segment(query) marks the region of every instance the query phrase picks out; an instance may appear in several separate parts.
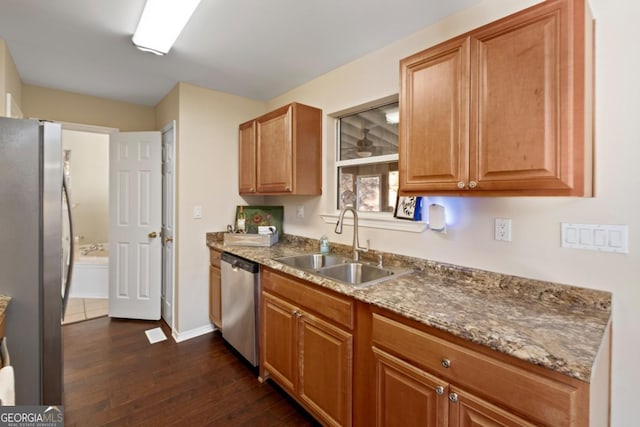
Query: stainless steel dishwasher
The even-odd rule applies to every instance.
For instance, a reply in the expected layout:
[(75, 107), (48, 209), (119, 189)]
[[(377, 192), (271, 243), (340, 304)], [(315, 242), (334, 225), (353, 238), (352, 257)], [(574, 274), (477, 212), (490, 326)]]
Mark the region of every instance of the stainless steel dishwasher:
[(253, 262), (226, 252), (221, 255), (221, 283), (222, 337), (254, 366), (258, 365), (259, 358), (258, 329), (260, 297), (259, 265)]

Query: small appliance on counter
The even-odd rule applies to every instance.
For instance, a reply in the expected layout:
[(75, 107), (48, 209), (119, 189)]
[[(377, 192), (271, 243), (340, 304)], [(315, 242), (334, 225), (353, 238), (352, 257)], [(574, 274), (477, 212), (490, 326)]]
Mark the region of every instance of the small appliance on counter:
[(232, 226), (227, 227), (229, 232), (224, 234), (223, 241), (225, 246), (271, 246), (277, 243), (283, 232), (283, 222), (284, 210), (283, 206), (237, 206), (236, 211), (236, 224), (238, 223), (237, 219), (241, 218), (243, 232), (239, 232), (237, 225), (234, 231)]

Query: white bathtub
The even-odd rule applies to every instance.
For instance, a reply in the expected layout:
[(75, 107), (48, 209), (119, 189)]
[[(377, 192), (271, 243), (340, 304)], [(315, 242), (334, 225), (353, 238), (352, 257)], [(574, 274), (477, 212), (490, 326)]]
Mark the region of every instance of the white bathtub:
[(109, 266), (108, 247), (108, 243), (101, 243), (97, 244), (90, 244), (80, 245), (75, 249), (74, 265), (70, 290), (70, 298), (108, 298), (108, 270)]

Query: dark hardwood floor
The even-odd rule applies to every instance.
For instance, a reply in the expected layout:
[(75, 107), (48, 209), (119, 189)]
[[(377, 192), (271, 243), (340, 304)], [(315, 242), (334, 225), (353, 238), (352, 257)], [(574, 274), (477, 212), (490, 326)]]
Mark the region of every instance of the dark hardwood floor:
[[(259, 383), (253, 369), (230, 350), (217, 332), (182, 342), (178, 344), (171, 338), (168, 326), (163, 322), (156, 322), (100, 318), (63, 326), (64, 344), (64, 398), (65, 426), (180, 426), (306, 426), (317, 425), (312, 418), (271, 382)], [(161, 326), (169, 339), (149, 345), (144, 330)]]

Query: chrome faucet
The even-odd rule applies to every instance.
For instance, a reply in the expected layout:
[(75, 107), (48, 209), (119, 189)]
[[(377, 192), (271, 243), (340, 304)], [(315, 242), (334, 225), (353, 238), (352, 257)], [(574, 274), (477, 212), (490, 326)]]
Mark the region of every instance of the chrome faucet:
[(344, 220), (344, 216), (347, 211), (352, 212), (354, 219), (353, 242), (353, 260), (358, 262), (359, 258), (359, 252), (368, 252), (369, 248), (364, 248), (359, 246), (358, 225), (358, 215), (356, 209), (351, 205), (346, 205), (341, 209), (337, 223), (335, 229), (335, 234), (342, 234), (342, 228)]

